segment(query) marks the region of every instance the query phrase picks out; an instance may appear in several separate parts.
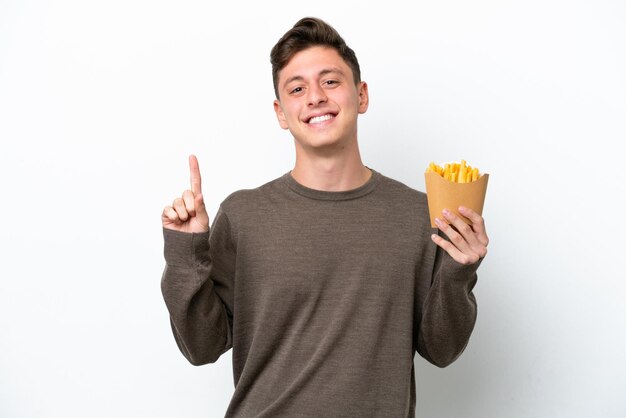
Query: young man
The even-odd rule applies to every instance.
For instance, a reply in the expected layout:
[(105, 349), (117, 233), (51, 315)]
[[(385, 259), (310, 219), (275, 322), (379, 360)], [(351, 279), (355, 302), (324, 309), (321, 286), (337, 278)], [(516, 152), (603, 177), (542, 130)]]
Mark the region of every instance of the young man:
[(476, 302), (472, 293), (480, 260), (485, 256), (488, 241), (482, 217), (470, 210), (460, 209), (474, 224), (471, 228), (451, 213), (443, 213), (438, 227), (449, 239), (442, 238), (430, 227), (426, 196), (363, 165), (357, 141), (357, 118), (368, 109), (368, 85), (361, 81), (357, 57), (333, 28), (318, 19), (304, 18), (281, 38), (271, 52), (276, 97), (274, 107), (280, 126), (293, 134), (297, 161), (292, 171), (255, 189), (237, 191), (224, 199), (209, 230), (209, 219), (203, 201), (197, 158), (190, 156), (191, 187), (162, 212), (166, 265), (162, 280), (162, 288), (176, 342), (191, 364), (213, 363), (231, 347), (235, 389), (226, 417), (413, 417), (415, 413), (415, 381), (413, 365), (415, 352), (442, 368), (459, 357), (468, 342), (476, 317)]

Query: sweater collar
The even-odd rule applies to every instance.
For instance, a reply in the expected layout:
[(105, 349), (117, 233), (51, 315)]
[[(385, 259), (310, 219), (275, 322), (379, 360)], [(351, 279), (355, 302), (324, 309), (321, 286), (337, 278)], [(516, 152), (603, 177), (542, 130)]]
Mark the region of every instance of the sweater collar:
[(371, 168), (367, 167), (372, 173), (367, 182), (357, 188), (344, 191), (328, 191), (313, 189), (305, 186), (297, 182), (293, 177), (290, 170), (281, 177), (282, 182), (291, 190), (305, 197), (318, 200), (326, 200), (337, 201), (355, 199), (363, 196), (374, 190), (380, 179), (381, 174)]

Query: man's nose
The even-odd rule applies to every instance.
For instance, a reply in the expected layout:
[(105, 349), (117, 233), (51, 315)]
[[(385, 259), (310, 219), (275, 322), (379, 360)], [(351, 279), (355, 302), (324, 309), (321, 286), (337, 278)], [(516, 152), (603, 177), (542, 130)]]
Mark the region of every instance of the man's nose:
[(308, 96), (308, 106), (315, 106), (319, 104), (327, 101), (327, 97), (323, 88), (318, 85), (314, 85), (309, 89)]

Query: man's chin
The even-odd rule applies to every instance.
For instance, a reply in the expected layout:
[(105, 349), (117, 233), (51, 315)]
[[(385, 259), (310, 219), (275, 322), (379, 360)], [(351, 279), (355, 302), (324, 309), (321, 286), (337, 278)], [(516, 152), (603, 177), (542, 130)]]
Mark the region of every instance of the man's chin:
[(332, 153), (332, 154), (336, 153), (338, 149), (342, 149), (345, 148), (345, 144), (341, 141), (336, 139), (323, 139), (317, 138), (314, 140), (305, 140), (303, 141), (295, 139), (296, 148), (302, 149), (304, 152), (311, 153), (319, 154), (320, 155)]

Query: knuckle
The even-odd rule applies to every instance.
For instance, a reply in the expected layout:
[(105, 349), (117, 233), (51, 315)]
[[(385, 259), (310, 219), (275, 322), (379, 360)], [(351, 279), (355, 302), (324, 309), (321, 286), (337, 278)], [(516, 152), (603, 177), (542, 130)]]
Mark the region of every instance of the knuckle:
[(475, 263), (478, 259), (478, 257), (474, 255), (470, 255), (464, 254), (463, 261), (464, 259), (463, 264), (468, 265)]
[(459, 227), (459, 231), (464, 234), (468, 234), (473, 231), (472, 230), (472, 229), (467, 223), (463, 222), (463, 224)]
[(459, 234), (455, 232), (456, 233), (450, 234), (450, 240), (457, 246), (463, 243), (464, 239)]

